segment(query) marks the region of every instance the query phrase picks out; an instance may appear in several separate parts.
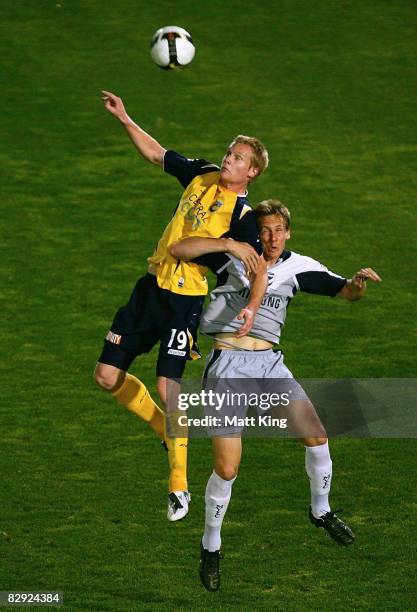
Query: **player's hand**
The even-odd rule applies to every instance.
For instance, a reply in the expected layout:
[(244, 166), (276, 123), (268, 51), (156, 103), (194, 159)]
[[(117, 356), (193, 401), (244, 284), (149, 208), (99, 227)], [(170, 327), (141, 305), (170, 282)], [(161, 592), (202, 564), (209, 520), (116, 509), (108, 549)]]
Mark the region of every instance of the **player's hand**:
[(252, 246), (247, 243), (235, 241), (236, 240), (228, 239), (228, 250), (227, 252), (234, 256), (238, 259), (242, 261), (247, 271), (248, 275), (257, 273), (259, 262), (260, 257)]
[(238, 338), (245, 336), (248, 334), (252, 327), (254, 319), (254, 315), (253, 311), (249, 308), (243, 308), (237, 317), (236, 316), (237, 320), (245, 321), (240, 328), (233, 334)]
[(122, 99), (110, 92), (102, 90), (102, 98), (105, 104), (105, 108), (111, 113), (115, 116), (120, 119), (127, 117), (127, 115)]
[(352, 277), (351, 281), (356, 290), (363, 291), (366, 287), (366, 282), (368, 279), (377, 282), (381, 282), (382, 279), (379, 276), (372, 268), (362, 268)]

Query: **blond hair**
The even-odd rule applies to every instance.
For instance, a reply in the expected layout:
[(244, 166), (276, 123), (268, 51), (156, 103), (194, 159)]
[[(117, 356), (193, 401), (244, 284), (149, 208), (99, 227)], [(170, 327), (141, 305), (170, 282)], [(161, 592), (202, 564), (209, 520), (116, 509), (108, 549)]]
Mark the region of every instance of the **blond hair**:
[(251, 166), (259, 170), (257, 177), (266, 169), (269, 163), (269, 159), (268, 152), (266, 148), (260, 140), (254, 137), (243, 135), (237, 135), (229, 146), (230, 148), (237, 144), (244, 144), (250, 146), (252, 150)]
[(284, 204), (277, 200), (272, 199), (268, 199), (261, 202), (255, 207), (254, 211), (256, 219), (258, 223), (261, 217), (272, 215), (277, 216), (281, 216), (284, 220), (287, 231), (290, 227), (291, 219), (291, 215), (289, 210)]

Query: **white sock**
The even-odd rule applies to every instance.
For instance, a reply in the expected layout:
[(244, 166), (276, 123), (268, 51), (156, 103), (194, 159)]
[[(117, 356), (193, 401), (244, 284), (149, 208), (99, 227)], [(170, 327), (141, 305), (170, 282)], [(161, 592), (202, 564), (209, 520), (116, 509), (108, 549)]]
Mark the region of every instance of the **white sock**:
[(205, 496), (205, 529), (202, 542), (205, 549), (211, 552), (214, 552), (220, 549), (221, 543), (220, 533), (223, 519), (230, 501), (233, 482), (236, 478), (228, 481), (223, 480), (214, 470), (208, 481)]
[(305, 465), (307, 474), (310, 480), (311, 502), (312, 513), (315, 518), (319, 518), (330, 511), (329, 497), (332, 475), (332, 463), (329, 451), (328, 442), (324, 444), (312, 447), (306, 446)]

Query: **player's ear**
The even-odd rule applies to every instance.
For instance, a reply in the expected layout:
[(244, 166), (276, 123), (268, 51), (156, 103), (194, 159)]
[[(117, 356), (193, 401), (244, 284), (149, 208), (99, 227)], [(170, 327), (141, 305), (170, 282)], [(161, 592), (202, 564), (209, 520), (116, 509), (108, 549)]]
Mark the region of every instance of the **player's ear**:
[(286, 234), (286, 240), (289, 240), (291, 237), (291, 233), (290, 229), (287, 229)]
[(251, 166), (248, 171), (248, 177), (251, 181), (255, 179), (259, 174), (259, 169), (253, 166)]

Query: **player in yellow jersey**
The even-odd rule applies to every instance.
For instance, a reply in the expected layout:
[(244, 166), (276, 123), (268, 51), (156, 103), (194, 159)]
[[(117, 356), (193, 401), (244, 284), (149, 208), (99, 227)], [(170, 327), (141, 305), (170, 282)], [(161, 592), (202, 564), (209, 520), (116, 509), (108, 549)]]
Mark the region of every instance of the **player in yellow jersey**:
[(219, 251), (230, 253), (242, 261), (250, 272), (255, 272), (258, 264), (260, 248), (256, 223), (247, 199), (247, 186), (268, 166), (268, 154), (262, 143), (254, 137), (237, 136), (228, 148), (220, 167), (201, 159), (188, 159), (174, 151), (165, 149), (129, 117), (120, 98), (108, 91), (102, 91), (105, 108), (121, 122), (135, 147), (146, 160), (161, 167), (179, 180), (185, 190), (152, 256), (148, 258), (149, 268), (147, 274), (138, 280), (127, 304), (117, 311), (96, 367), (94, 377), (99, 386), (114, 396), (117, 401), (149, 424), (161, 439), (166, 442), (170, 467), (168, 517), (173, 522), (187, 515), (190, 498), (187, 480), (187, 439), (167, 437), (165, 414), (153, 400), (142, 382), (127, 372), (136, 356), (149, 352), (159, 341), (160, 345), (156, 369), (158, 393), (162, 404), (167, 405), (167, 380), (182, 378), (186, 360), (200, 357), (195, 342), (202, 306), (207, 290), (206, 274), (210, 266), (210, 256), (204, 256), (192, 262), (182, 262), (170, 254), (170, 246), (188, 237), (221, 238), (218, 242)]

